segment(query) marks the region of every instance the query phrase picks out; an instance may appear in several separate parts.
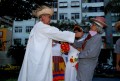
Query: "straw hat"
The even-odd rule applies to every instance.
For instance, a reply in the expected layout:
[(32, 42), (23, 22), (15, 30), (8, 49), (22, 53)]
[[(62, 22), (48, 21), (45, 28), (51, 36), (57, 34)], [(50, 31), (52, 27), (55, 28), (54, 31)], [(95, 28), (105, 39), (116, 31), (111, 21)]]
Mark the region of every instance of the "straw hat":
[(119, 21), (115, 23), (115, 29), (118, 31), (120, 31), (120, 21)]
[(45, 14), (49, 14), (51, 17), (53, 15), (54, 11), (52, 7), (48, 7), (48, 6), (43, 5), (41, 6), (40, 6), (35, 10), (32, 11), (32, 13), (34, 16), (39, 18), (41, 15)]
[(98, 25), (103, 28), (104, 27), (108, 26), (107, 25), (105, 22), (105, 18), (103, 17), (98, 17), (94, 18), (89, 19), (94, 22)]

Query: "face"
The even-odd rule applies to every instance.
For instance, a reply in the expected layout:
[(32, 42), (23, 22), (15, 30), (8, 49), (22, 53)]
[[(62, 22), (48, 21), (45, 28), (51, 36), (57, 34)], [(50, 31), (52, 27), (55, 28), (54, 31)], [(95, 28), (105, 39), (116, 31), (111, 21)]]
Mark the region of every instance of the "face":
[(50, 24), (51, 16), (48, 14), (43, 15), (41, 17), (41, 21), (45, 24)]
[(97, 28), (95, 23), (94, 23), (90, 26), (90, 30), (95, 31), (97, 31)]
[(84, 31), (79, 32), (78, 30), (73, 31), (80, 37), (75, 37), (76, 41), (77, 40), (82, 37), (84, 33), (82, 32)]

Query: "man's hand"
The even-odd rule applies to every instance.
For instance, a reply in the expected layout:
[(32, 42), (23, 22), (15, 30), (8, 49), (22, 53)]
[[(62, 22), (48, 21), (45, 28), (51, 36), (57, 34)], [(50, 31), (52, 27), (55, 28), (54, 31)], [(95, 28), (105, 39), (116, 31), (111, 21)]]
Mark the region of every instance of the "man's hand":
[(82, 48), (77, 48), (78, 51), (82, 51)]

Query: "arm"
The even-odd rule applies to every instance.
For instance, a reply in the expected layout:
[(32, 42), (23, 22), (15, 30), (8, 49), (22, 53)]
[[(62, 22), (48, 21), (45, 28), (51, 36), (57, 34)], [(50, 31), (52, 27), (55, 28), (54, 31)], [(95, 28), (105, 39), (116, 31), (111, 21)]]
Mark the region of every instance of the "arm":
[(58, 41), (61, 41), (73, 43), (74, 42), (75, 34), (75, 33), (67, 31), (60, 31), (58, 28), (47, 25), (42, 24), (42, 25), (39, 26), (41, 27), (37, 27), (36, 31), (38, 32), (37, 35), (41, 35), (42, 34), (47, 37)]
[(43, 25), (46, 26), (40, 29), (39, 28), (39, 32), (43, 33), (45, 35), (49, 38), (56, 40), (61, 41), (72, 43), (74, 42), (75, 36), (79, 37), (80, 35), (80, 33), (75, 34), (75, 33), (68, 31), (60, 31), (58, 28), (47, 25)]
[(116, 54), (116, 70), (119, 71), (120, 71), (120, 37), (116, 42), (115, 46), (115, 50), (114, 51)]
[(116, 57), (116, 70), (119, 71), (120, 71), (120, 54), (117, 54)]

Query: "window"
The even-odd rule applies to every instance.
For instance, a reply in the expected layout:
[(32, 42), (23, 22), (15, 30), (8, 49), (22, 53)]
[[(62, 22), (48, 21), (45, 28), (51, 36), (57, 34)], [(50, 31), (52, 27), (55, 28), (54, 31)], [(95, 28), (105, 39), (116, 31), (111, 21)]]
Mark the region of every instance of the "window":
[(28, 39), (27, 37), (25, 40), (25, 45), (27, 45)]
[(117, 15), (117, 14), (115, 14), (113, 15), (111, 20), (113, 21), (111, 22), (115, 22), (120, 19), (119, 18)]
[(59, 16), (60, 19), (67, 19), (67, 13), (60, 13)]
[(100, 7), (89, 7), (89, 12), (103, 12), (104, 11), (104, 7), (102, 6)]
[(59, 4), (59, 8), (66, 8), (68, 5), (68, 3), (66, 2), (60, 2)]
[(1, 30), (0, 32), (0, 38), (4, 37), (3, 36), (3, 32)]
[(21, 33), (22, 31), (22, 26), (16, 26), (15, 29), (16, 34), (17, 33)]
[(95, 7), (89, 7), (89, 12), (97, 12), (97, 8)]
[(71, 13), (71, 19), (79, 19), (80, 17), (80, 13)]
[(79, 7), (80, 6), (80, 2), (78, 1), (71, 1), (71, 7)]
[(57, 2), (53, 2), (52, 5), (54, 8), (57, 8)]
[(88, 2), (104, 2), (104, 0), (88, 0)]
[(14, 45), (21, 45), (21, 39), (20, 38), (16, 38), (15, 40), (14, 38)]
[(101, 6), (100, 9), (101, 12), (104, 12), (104, 6)]
[(53, 20), (57, 20), (57, 12), (54, 12), (54, 13), (51, 19)]
[(58, 0), (53, 0), (50, 2), (49, 3), (52, 7), (57, 8), (57, 4), (58, 6), (57, 1)]
[(26, 26), (26, 33), (30, 33), (31, 29), (32, 31), (33, 26)]
[(104, 0), (94, 0), (97, 2), (104, 2)]

